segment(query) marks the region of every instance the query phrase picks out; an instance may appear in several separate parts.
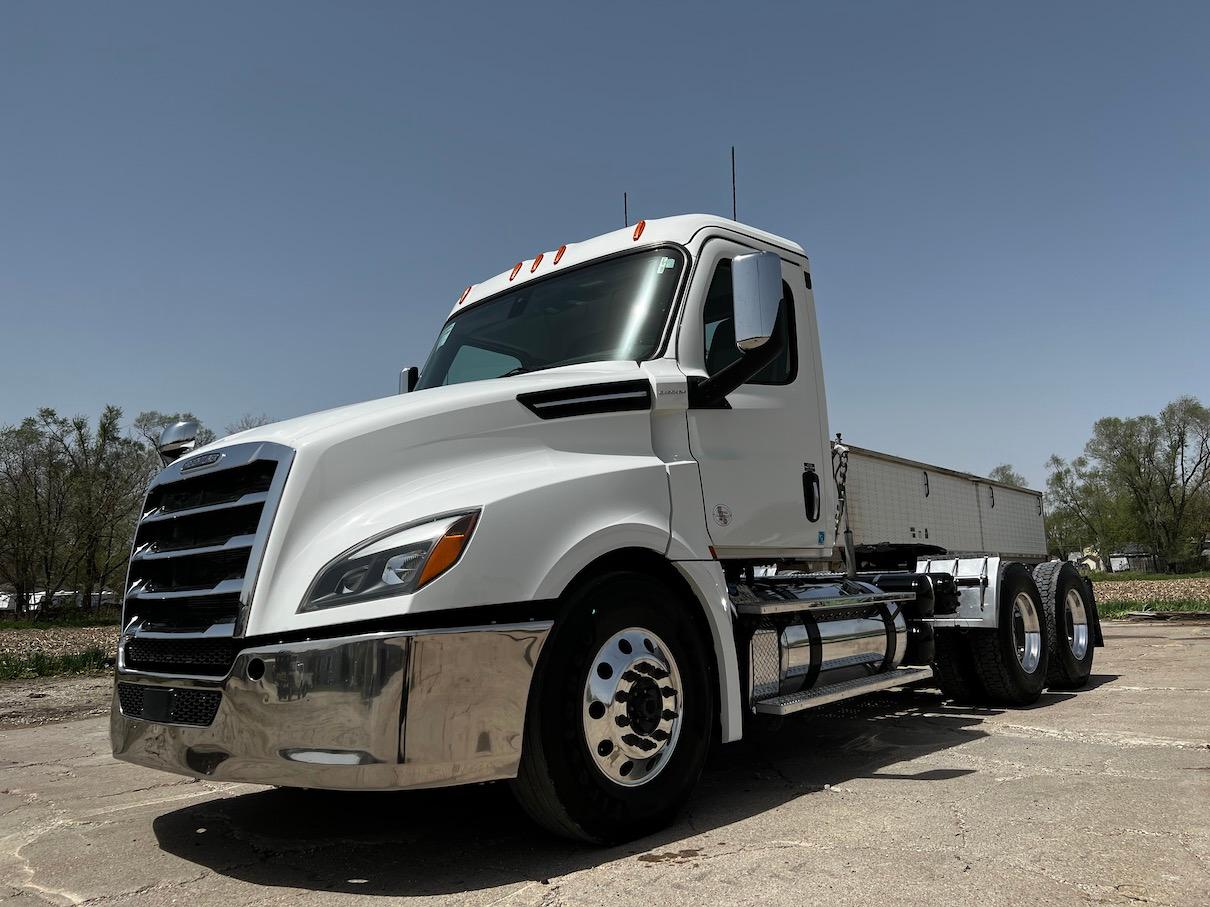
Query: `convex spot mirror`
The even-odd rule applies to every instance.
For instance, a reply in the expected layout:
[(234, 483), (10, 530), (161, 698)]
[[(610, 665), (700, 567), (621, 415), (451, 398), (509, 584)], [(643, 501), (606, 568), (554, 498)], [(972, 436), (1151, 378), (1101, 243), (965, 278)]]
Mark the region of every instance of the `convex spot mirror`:
[(781, 257), (773, 252), (758, 252), (735, 257), (731, 264), (736, 346), (743, 352), (758, 349), (766, 344), (772, 335), (782, 296)]
[(163, 465), (167, 466), (195, 447), (200, 426), (197, 421), (189, 420), (177, 422), (163, 429), (157, 441), (157, 450)]

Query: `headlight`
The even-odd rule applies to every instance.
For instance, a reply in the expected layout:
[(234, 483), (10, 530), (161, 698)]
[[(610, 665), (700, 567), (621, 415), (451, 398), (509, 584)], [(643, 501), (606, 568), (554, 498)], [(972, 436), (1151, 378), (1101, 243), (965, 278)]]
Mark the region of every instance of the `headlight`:
[(478, 517), (477, 511), (447, 517), (392, 531), (385, 535), (368, 541), (345, 553), (325, 567), (312, 584), (299, 608), (299, 612), (310, 611), (414, 592), (440, 576), (456, 563), (468, 543)]

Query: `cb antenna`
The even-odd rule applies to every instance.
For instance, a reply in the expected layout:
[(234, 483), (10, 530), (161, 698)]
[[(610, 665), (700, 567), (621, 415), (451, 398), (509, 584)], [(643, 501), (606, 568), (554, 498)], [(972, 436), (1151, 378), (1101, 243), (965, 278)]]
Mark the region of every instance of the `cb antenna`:
[(628, 208), (628, 194), (624, 191), (623, 195), (624, 209), (624, 227), (629, 227)]
[(736, 174), (735, 145), (731, 146), (731, 178), (732, 200), (732, 208), (733, 220), (737, 220), (736, 191)]

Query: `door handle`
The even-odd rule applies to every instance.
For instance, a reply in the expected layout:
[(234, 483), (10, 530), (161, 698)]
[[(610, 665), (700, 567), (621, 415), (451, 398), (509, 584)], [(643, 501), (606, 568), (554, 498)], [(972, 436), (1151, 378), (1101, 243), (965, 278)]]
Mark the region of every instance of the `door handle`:
[(806, 517), (811, 522), (817, 522), (820, 517), (821, 500), (820, 479), (811, 464), (804, 464), (804, 470), (802, 480)]

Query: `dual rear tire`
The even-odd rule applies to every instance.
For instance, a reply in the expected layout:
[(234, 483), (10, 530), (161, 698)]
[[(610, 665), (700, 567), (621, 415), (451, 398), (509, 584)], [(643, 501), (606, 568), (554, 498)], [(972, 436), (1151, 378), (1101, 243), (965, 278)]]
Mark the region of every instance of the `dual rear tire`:
[(1047, 685), (1055, 689), (1076, 689), (1085, 686), (1091, 673), (1097, 625), (1097, 614), (1090, 587), (1074, 566), (1067, 562), (1053, 561), (1036, 566), (1033, 574), (1046, 609), (1047, 635), (1050, 649)]
[(1006, 566), (1001, 577), (997, 629), (942, 629), (937, 631), (935, 673), (945, 696), (961, 703), (1027, 706), (1037, 701), (1044, 688), (1072, 689), (1084, 686), (1091, 672), (1097, 613), (1088, 586), (1073, 565), (1063, 562), (1048, 562), (1031, 571), (1020, 563)]

